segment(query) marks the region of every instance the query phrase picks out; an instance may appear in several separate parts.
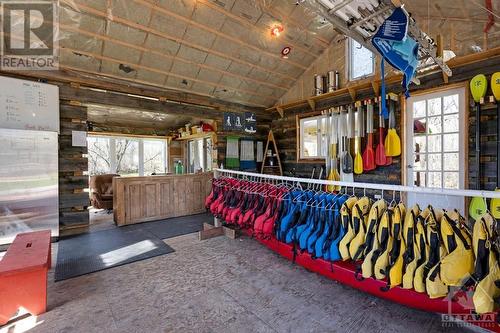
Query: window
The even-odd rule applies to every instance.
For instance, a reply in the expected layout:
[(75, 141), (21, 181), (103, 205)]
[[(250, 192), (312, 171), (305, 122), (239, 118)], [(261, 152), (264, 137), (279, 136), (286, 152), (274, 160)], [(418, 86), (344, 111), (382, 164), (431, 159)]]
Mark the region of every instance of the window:
[(167, 147), (166, 140), (160, 139), (149, 139), (107, 136), (106, 137), (92, 136), (88, 136), (88, 153), (89, 175), (94, 175), (110, 173), (116, 173), (122, 176), (141, 176), (162, 173), (166, 173), (167, 153)]
[(326, 155), (326, 140), (325, 136), (326, 130), (326, 122), (324, 116), (315, 116), (300, 119), (299, 124), (300, 131), (299, 133), (300, 139), (299, 144), (300, 146), (298, 150), (300, 152), (299, 159), (323, 159)]
[[(465, 92), (464, 88), (460, 88), (410, 97), (407, 101), (408, 110), (406, 127), (414, 131), (408, 131), (406, 140), (407, 144), (407, 184), (420, 187), (459, 189), (464, 188), (465, 153), (464, 148), (466, 143), (465, 106)], [(442, 207), (463, 207), (463, 198), (459, 197), (453, 198), (444, 196), (437, 198), (428, 195), (424, 198), (415, 198), (417, 203), (427, 204), (428, 199), (435, 203), (440, 202)]]
[(211, 150), (212, 142), (211, 138), (199, 138), (201, 139), (192, 140), (188, 141), (188, 173), (195, 173), (199, 171), (205, 172), (212, 170), (212, 154)]
[(375, 61), (375, 57), (373, 53), (369, 50), (362, 46), (358, 42), (351, 38), (348, 38), (348, 60), (349, 64), (348, 69), (348, 75), (350, 81), (374, 75)]

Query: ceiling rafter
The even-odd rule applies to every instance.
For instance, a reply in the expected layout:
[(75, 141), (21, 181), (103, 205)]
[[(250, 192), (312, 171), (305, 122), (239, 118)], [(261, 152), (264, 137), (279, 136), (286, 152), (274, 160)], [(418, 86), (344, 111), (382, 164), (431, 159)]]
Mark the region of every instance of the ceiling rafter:
[[(230, 56), (222, 52), (206, 48), (190, 42), (185, 41), (180, 38), (174, 37), (154, 29), (133, 22), (114, 15), (110, 17), (106, 13), (85, 5), (78, 4), (78, 10), (85, 13), (113, 21), (127, 26), (136, 29), (164, 38), (174, 41), (180, 44), (185, 45), (210, 54), (216, 55), (223, 58), (254, 68), (276, 75), (281, 76), (282, 78), (295, 80), (297, 78), (280, 72), (274, 71), (273, 70), (247, 61)], [(69, 0), (61, 0), (61, 2), (70, 5)]]
[[(90, 74), (94, 76), (115, 79), (121, 82), (125, 81), (126, 82), (144, 84), (148, 86), (166, 89), (165, 88), (183, 92), (190, 94), (193, 94), (193, 91), (188, 89), (181, 89), (177, 87), (164, 86), (141, 80), (123, 77), (116, 75), (88, 70), (80, 68), (67, 65), (60, 64), (59, 67), (60, 69), (73, 72), (80, 73)], [(241, 105), (252, 107), (260, 107), (258, 108), (266, 107), (266, 105), (256, 103), (248, 102), (244, 102), (246, 103)], [(207, 94), (196, 93), (196, 95), (213, 98), (215, 97)], [(236, 104), (239, 102), (235, 102)]]
[[(260, 34), (270, 35), (269, 29), (259, 27), (259, 26), (255, 25), (241, 17), (207, 0), (196, 0), (197, 3), (204, 5), (219, 12), (232, 19), (235, 20), (253, 30), (254, 30)], [(314, 57), (318, 55), (310, 51), (310, 48), (307, 48), (295, 42), (287, 41), (287, 43), (292, 47), (307, 53)], [(148, 0), (146, 1), (152, 1)]]
[(133, 68), (138, 68), (147, 70), (153, 72), (175, 77), (182, 79), (186, 79), (190, 80), (194, 82), (198, 82), (210, 85), (215, 87), (215, 88), (219, 87), (242, 92), (254, 96), (261, 97), (268, 100), (272, 101), (276, 100), (272, 97), (268, 96), (259, 94), (255, 92), (239, 88), (236, 88), (207, 81), (189, 77), (190, 76), (185, 75), (181, 75), (170, 72), (163, 71), (158, 69), (142, 65), (140, 65), (117, 59), (105, 56), (103, 56), (90, 52), (72, 49), (67, 47), (59, 47), (62, 49), (78, 54), (80, 54), (98, 59), (112, 62), (117, 64), (121, 64), (129, 66)]
[[(180, 15), (174, 13), (164, 8), (160, 7), (145, 0), (132, 0), (135, 2), (144, 6), (148, 7), (154, 11), (156, 11), (156, 14), (160, 13), (168, 15), (178, 20), (180, 20), (190, 25), (197, 27), (217, 36), (223, 38), (227, 39), (240, 45), (261, 53), (273, 58), (283, 60), (280, 54), (276, 54), (274, 53), (242, 41), (239, 39), (206, 26), (197, 22), (188, 19)], [(304, 70), (307, 68), (300, 63), (290, 60), (285, 60), (289, 63), (295, 66)], [(307, 51), (309, 53), (311, 52)]]
[(123, 46), (132, 48), (142, 52), (148, 52), (156, 55), (163, 58), (173, 60), (178, 60), (185, 63), (189, 65), (195, 65), (200, 67), (206, 69), (218, 72), (224, 75), (226, 75), (244, 80), (252, 81), (260, 84), (279, 89), (286, 91), (290, 88), (289, 87), (275, 84), (269, 82), (256, 79), (226, 71), (204, 64), (200, 64), (187, 60), (183, 58), (173, 56), (142, 46), (131, 44), (115, 38), (100, 34), (93, 33), (85, 30), (62, 24), (60, 24), (60, 29), (71, 32), (84, 35), (105, 41), (109, 41)]

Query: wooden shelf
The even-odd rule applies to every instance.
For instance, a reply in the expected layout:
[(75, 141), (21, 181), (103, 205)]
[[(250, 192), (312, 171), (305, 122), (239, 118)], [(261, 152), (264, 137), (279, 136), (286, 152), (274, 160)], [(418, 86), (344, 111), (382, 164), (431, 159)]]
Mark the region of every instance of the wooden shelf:
[(210, 132), (206, 132), (198, 133), (182, 137), (175, 139), (177, 141), (182, 141), (196, 139), (203, 138), (211, 136), (215, 134), (215, 132), (211, 131)]
[[(361, 92), (373, 91), (374, 96), (378, 96), (381, 84), (381, 79), (368, 79), (356, 84), (350, 85), (344, 88), (339, 89), (335, 91), (316, 96), (312, 96), (304, 99), (294, 101), (289, 103), (277, 105), (265, 110), (272, 112), (277, 111), (283, 118), (285, 110), (301, 107), (307, 107), (315, 111), (319, 102), (331, 99), (336, 99), (351, 98), (353, 102), (356, 100), (356, 96)], [(500, 56), (500, 46), (492, 49), (479, 53), (454, 58), (448, 61), (447, 64), (451, 70), (452, 69), (467, 65), (487, 59)], [(395, 84), (402, 81), (403, 78), (401, 74), (399, 74), (386, 77), (385, 82), (386, 85)], [(422, 73), (421, 76), (425, 76), (432, 73)]]

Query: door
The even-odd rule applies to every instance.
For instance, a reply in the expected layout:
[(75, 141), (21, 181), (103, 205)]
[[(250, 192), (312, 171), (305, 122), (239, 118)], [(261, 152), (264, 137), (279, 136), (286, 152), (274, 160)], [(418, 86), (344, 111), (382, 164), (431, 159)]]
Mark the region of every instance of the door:
[[(466, 110), (465, 87), (414, 96), (407, 99), (406, 126), (406, 154), (407, 168), (406, 185), (431, 188), (463, 189), (465, 185), (465, 152), (467, 132), (466, 127)], [(450, 209), (457, 208), (464, 214), (465, 197), (408, 193), (407, 202), (409, 206), (418, 203), (422, 209), (430, 203), (437, 207)]]

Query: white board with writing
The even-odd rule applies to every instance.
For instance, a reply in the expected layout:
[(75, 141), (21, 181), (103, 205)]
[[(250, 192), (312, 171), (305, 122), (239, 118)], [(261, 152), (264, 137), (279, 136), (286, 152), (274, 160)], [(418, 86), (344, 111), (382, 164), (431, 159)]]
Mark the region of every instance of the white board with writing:
[(0, 128), (59, 132), (59, 90), (57, 86), (48, 84), (0, 76)]

